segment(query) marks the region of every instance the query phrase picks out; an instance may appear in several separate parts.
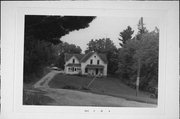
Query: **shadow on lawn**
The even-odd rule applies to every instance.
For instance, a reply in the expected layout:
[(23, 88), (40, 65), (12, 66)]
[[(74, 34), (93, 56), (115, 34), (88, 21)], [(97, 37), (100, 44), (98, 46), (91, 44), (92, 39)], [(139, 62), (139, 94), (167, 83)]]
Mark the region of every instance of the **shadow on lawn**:
[(89, 92), (104, 95), (114, 96), (117, 97), (121, 97), (125, 98), (129, 100), (134, 100), (142, 102), (147, 102), (155, 104), (157, 104), (157, 99), (150, 99), (150, 93), (141, 91), (139, 93), (137, 98), (136, 95), (136, 90), (124, 84), (120, 81), (120, 79), (113, 77), (100, 78), (96, 79), (88, 88), (88, 84), (92, 81), (92, 77), (80, 76), (68, 75), (58, 74), (49, 82), (49, 86), (52, 88), (68, 89), (73, 90), (77, 90), (85, 92)]
[(54, 102), (54, 100), (47, 96), (45, 96), (46, 93), (42, 91), (38, 90), (23, 90), (23, 105), (46, 105), (50, 104)]

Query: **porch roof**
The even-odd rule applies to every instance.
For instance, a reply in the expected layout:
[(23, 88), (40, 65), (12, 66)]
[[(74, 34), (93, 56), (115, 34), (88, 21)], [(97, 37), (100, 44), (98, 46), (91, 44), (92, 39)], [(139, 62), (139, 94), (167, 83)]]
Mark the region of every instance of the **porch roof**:
[(86, 68), (104, 68), (104, 66), (102, 65), (87, 65)]
[(72, 66), (77, 67), (81, 67), (81, 64), (76, 64), (70, 63), (65, 66)]

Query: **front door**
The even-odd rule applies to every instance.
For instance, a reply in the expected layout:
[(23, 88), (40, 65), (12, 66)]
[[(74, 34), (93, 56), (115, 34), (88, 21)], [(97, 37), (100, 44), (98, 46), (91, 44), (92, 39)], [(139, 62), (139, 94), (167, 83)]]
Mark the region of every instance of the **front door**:
[(96, 67), (96, 76), (98, 73), (98, 69)]

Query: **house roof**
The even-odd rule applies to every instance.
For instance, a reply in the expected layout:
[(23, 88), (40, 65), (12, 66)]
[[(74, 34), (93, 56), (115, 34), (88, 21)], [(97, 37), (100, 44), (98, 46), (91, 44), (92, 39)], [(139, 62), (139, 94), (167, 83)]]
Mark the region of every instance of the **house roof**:
[(105, 62), (103, 63), (108, 63), (108, 62), (106, 54), (103, 54), (101, 53), (97, 55), (101, 56), (99, 57)]
[(70, 63), (65, 66), (72, 66), (77, 67), (81, 67), (81, 64), (76, 64)]
[(85, 54), (70, 54), (66, 53), (65, 56), (65, 61), (67, 61), (72, 57), (74, 56), (80, 61), (84, 55)]
[(81, 62), (86, 62), (94, 53), (95, 52), (90, 52), (86, 54), (81, 60)]
[(104, 68), (104, 66), (102, 65), (87, 65), (86, 68)]
[[(66, 53), (65, 56), (65, 61), (68, 61), (71, 57), (75, 56), (80, 62), (85, 62), (95, 53), (97, 52), (90, 52), (86, 54), (70, 54)], [(108, 62), (105, 54), (101, 53), (97, 53), (99, 56), (104, 62), (105, 63), (107, 63)]]
[[(95, 53), (97, 52), (90, 52), (86, 54), (81, 60), (81, 62), (85, 62)], [(104, 62), (105, 63), (107, 63), (108, 62), (105, 54), (99, 53), (97, 53), (99, 56)]]

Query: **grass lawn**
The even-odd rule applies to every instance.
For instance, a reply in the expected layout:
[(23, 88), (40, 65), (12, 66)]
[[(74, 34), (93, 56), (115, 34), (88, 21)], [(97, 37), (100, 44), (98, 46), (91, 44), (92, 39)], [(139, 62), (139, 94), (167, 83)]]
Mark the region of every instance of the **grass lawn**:
[(43, 91), (38, 89), (33, 88), (32, 85), (34, 83), (29, 83), (31, 84), (24, 84), (23, 89), (23, 105), (50, 105), (54, 103), (56, 101), (51, 98), (47, 96), (46, 97), (46, 92)]
[(98, 78), (90, 85), (89, 90), (83, 90), (82, 86), (83, 87), (86, 87), (93, 78), (84, 76), (78, 76), (70, 75), (58, 74), (50, 81), (49, 86), (52, 88), (61, 88), (77, 90), (90, 92), (105, 95), (109, 95), (117, 97), (121, 97), (125, 98), (129, 100), (133, 100), (137, 101), (150, 103), (157, 104), (157, 99), (154, 99), (150, 98), (150, 93), (140, 91), (138, 95), (138, 97), (136, 97), (136, 93), (135, 89), (133, 89), (124, 84), (117, 78), (110, 77), (102, 78)]

